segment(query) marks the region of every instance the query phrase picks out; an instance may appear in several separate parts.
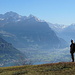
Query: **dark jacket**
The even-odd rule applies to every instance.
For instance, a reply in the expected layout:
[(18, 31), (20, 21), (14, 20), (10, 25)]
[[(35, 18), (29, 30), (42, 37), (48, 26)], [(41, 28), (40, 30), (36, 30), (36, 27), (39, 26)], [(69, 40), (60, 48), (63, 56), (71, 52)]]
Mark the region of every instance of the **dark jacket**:
[(70, 53), (74, 53), (75, 51), (75, 43), (72, 43), (70, 46)]

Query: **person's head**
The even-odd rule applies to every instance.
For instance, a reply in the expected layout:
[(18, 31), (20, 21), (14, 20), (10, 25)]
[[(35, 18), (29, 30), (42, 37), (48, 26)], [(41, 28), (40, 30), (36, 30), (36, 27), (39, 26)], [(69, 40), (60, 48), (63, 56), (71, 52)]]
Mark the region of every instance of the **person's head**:
[(71, 43), (75, 43), (74, 42), (71, 38)]

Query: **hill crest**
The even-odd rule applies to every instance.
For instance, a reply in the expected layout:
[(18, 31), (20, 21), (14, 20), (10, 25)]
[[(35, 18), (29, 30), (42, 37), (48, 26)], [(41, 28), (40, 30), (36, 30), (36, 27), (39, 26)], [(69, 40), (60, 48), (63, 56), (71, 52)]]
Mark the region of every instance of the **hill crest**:
[[(18, 66), (8, 67), (0, 68), (1, 71), (0, 74), (5, 75), (7, 73), (9, 75), (20, 75), (18, 74), (22, 75), (20, 74), (33, 75), (51, 75), (49, 74), (54, 75), (60, 75), (60, 71), (61, 73), (61, 75), (75, 75), (75, 63), (69, 62), (60, 62), (58, 63), (45, 64), (39, 65), (32, 65)], [(11, 70), (12, 70), (12, 71), (11, 72)]]

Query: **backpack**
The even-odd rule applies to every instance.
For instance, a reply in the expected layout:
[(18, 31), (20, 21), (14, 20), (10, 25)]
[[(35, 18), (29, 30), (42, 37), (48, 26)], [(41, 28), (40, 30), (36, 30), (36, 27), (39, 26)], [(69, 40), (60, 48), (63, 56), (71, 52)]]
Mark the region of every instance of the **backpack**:
[(73, 43), (72, 46), (72, 50), (75, 51), (75, 43)]

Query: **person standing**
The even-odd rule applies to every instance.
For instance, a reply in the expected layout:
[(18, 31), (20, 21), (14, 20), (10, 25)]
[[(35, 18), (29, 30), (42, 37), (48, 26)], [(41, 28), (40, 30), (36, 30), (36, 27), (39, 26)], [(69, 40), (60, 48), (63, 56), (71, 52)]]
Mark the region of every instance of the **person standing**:
[(74, 61), (74, 56), (75, 48), (75, 44), (73, 40), (71, 40), (70, 50), (72, 61), (73, 63)]

